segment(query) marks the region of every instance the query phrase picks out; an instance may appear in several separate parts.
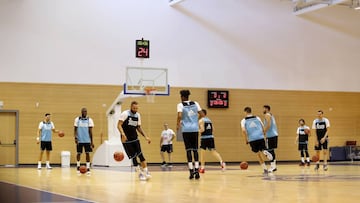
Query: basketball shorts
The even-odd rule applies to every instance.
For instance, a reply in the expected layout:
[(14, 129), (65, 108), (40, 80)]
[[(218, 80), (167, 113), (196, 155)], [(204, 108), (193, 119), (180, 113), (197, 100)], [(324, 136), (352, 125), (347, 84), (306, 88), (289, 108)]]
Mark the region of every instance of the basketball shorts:
[(274, 136), (276, 137), (271, 137), (267, 138), (268, 149), (276, 149), (278, 144), (278, 136)]
[(89, 143), (78, 143), (77, 146), (77, 153), (80, 154), (83, 152), (83, 148), (85, 152), (85, 153), (89, 153), (92, 152), (91, 144)]
[(200, 148), (206, 150), (210, 150), (210, 151), (215, 149), (215, 145), (214, 138), (208, 138), (204, 139), (201, 139), (201, 141)]
[(249, 143), (253, 152), (258, 153), (256, 152), (262, 151), (266, 149), (265, 140), (263, 139), (258, 139), (260, 140), (256, 140), (249, 142)]
[(168, 144), (166, 145), (162, 145), (161, 148), (161, 152), (163, 152), (172, 153), (173, 151), (173, 145), (172, 144)]
[(126, 141), (123, 145), (124, 149), (127, 154), (129, 159), (135, 158), (135, 157), (139, 156), (142, 152), (140, 144), (140, 142), (137, 138), (137, 140)]
[(187, 150), (197, 150), (198, 148), (198, 132), (183, 132), (183, 138), (186, 151)]
[(324, 149), (327, 150), (328, 148), (328, 142), (327, 138), (323, 144), (322, 145), (319, 139), (318, 141), (319, 145), (317, 147), (315, 144), (315, 148), (314, 146), (315, 150), (320, 150)]
[(42, 151), (47, 150), (48, 151), (52, 151), (52, 142), (50, 141), (41, 141), (40, 148)]
[(308, 144), (306, 143), (299, 143), (298, 146), (298, 150), (301, 151), (307, 151), (308, 149)]

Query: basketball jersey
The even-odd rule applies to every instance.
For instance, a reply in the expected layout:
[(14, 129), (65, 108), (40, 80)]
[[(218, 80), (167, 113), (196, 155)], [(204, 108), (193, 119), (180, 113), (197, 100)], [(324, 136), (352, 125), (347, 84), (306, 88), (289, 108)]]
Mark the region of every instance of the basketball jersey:
[[(266, 133), (266, 137), (269, 138), (278, 136), (278, 132), (277, 127), (274, 116), (272, 114), (268, 113), (266, 114), (270, 115), (271, 124), (271, 125), (267, 132)], [(264, 121), (264, 126), (270, 125), (270, 123), (266, 123), (268, 122), (265, 120)]]
[(91, 143), (90, 135), (89, 130), (90, 127), (93, 127), (93, 124), (91, 118), (87, 117), (86, 118), (80, 117), (78, 117), (75, 121), (75, 127), (77, 127), (77, 139), (78, 143)]
[(162, 145), (167, 145), (172, 144), (172, 139), (175, 133), (174, 132), (172, 129), (166, 129), (168, 130), (163, 130), (161, 134), (162, 139), (163, 137), (162, 141)]
[(181, 128), (182, 132), (197, 132), (199, 131), (198, 120), (198, 112), (202, 110), (201, 109), (199, 105), (196, 102), (192, 101), (186, 101), (179, 104), (182, 105), (182, 117)]
[(330, 127), (330, 124), (328, 119), (324, 118), (321, 119), (321, 120), (317, 118), (313, 122), (312, 128), (315, 129), (316, 129), (316, 134), (318, 139), (320, 139), (324, 137), (327, 131), (327, 127)]
[(137, 140), (138, 136), (137, 132), (137, 128), (141, 123), (140, 115), (138, 112), (134, 113), (131, 112), (131, 110), (125, 110), (121, 115), (120, 120), (124, 121), (123, 122), (122, 127), (126, 136), (127, 136), (127, 140), (130, 141)]
[(307, 144), (308, 142), (308, 136), (310, 135), (306, 134), (305, 129), (311, 130), (310, 129), (308, 126), (305, 125), (303, 126), (298, 127), (297, 132), (298, 136), (298, 140), (299, 144)]
[(204, 122), (204, 132), (201, 133), (201, 139), (213, 138), (214, 137), (213, 134), (213, 129), (211, 120), (207, 117), (204, 117), (202, 118)]
[(43, 141), (50, 142), (52, 139), (52, 129), (56, 128), (55, 127), (52, 121), (48, 122), (43, 121), (39, 123), (39, 129), (41, 129), (41, 131), (40, 140)]
[(255, 116), (248, 116), (242, 120), (242, 127), (246, 129), (248, 140), (249, 142), (257, 140), (264, 139), (263, 129), (261, 121), (259, 117)]

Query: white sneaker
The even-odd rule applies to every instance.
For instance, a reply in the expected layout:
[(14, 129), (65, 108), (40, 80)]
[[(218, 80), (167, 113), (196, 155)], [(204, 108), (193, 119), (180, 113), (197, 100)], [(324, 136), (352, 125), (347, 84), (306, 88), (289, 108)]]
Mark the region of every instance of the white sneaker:
[(146, 179), (150, 179), (152, 177), (150, 173), (148, 172), (147, 171), (145, 175)]
[(47, 169), (51, 170), (52, 168), (50, 165), (46, 165), (46, 169)]
[(273, 157), (271, 153), (270, 153), (266, 150), (263, 151), (264, 155), (268, 158), (267, 159), (271, 161), (272, 159), (273, 161)]
[(272, 163), (271, 161), (271, 165), (269, 170), (267, 171), (271, 173), (277, 171), (276, 162), (276, 161), (275, 159)]
[(226, 170), (226, 163), (222, 161), (221, 164), (221, 168), (223, 172)]
[(41, 164), (38, 164), (38, 165), (37, 169), (40, 170), (41, 170), (42, 166), (41, 168)]
[(139, 174), (139, 180), (144, 181), (148, 180), (147, 179), (145, 175), (141, 172)]

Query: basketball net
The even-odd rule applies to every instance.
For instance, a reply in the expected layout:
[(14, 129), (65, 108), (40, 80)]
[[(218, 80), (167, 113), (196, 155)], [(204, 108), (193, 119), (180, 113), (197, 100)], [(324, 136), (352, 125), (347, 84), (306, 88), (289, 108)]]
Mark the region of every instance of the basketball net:
[(145, 92), (146, 99), (148, 103), (154, 103), (155, 101), (155, 97), (156, 93), (155, 95), (156, 88), (149, 87), (145, 87), (144, 90), (144, 94)]

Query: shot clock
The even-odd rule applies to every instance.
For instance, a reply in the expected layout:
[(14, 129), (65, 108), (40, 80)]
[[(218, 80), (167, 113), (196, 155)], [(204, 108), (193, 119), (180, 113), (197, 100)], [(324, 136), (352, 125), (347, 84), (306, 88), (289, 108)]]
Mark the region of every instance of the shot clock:
[(135, 49), (136, 58), (149, 58), (150, 54), (150, 41), (148, 40), (144, 40), (143, 38), (140, 40), (136, 40), (136, 51)]
[(229, 106), (229, 91), (225, 90), (208, 90), (208, 108), (228, 108)]

